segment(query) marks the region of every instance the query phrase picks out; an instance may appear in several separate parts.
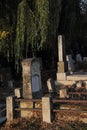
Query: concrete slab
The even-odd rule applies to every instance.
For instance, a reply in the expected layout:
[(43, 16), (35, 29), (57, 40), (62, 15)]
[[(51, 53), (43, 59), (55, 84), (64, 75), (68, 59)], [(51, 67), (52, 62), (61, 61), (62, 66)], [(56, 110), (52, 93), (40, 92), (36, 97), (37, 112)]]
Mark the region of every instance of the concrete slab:
[(56, 86), (63, 85), (71, 85), (75, 83), (75, 81), (67, 81), (69, 80), (64, 81), (60, 80), (62, 81), (57, 81), (56, 84)]
[(67, 80), (74, 81), (83, 80), (87, 80), (87, 74), (85, 73), (81, 74), (74, 74), (67, 76)]
[(73, 74), (69, 75), (67, 73), (66, 78), (66, 80), (61, 80), (61, 77), (58, 81), (58, 77), (57, 80), (56, 84), (61, 85), (71, 85), (75, 83), (77, 81), (81, 80), (85, 82), (87, 86), (87, 72), (74, 72)]

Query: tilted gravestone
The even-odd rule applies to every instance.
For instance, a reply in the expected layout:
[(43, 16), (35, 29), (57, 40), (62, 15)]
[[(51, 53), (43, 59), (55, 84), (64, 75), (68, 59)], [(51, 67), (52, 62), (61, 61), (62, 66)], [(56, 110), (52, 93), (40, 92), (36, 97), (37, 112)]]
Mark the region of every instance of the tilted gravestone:
[(57, 64), (58, 68), (57, 71), (58, 69), (57, 74), (57, 80), (66, 80), (66, 76), (67, 66), (66, 56), (65, 49), (65, 43), (64, 36), (60, 35), (58, 37), (58, 63)]

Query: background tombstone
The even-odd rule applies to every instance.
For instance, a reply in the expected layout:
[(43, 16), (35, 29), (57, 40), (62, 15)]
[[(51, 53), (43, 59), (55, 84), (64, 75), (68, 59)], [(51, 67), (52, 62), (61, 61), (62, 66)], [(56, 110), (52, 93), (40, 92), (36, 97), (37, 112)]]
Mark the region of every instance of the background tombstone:
[(58, 68), (57, 71), (58, 69), (57, 74), (57, 80), (66, 80), (67, 64), (66, 58), (65, 47), (65, 43), (64, 36), (60, 35), (58, 37), (58, 63), (57, 64)]
[(82, 58), (80, 54), (76, 54), (76, 61), (82, 63)]
[(53, 79), (49, 78), (47, 81), (47, 85), (49, 93), (50, 92), (55, 92), (56, 91), (55, 87), (55, 83)]
[(32, 99), (33, 98), (37, 98), (41, 96), (40, 92), (41, 94), (41, 77), (40, 70), (41, 64), (39, 59), (35, 59), (29, 58), (31, 59), (26, 59), (22, 62), (23, 74), (23, 97), (26, 98)]
[(71, 74), (75, 71), (74, 62), (71, 55), (67, 55), (66, 58), (66, 59), (68, 63), (68, 70)]
[(87, 57), (83, 57), (83, 62), (87, 63)]

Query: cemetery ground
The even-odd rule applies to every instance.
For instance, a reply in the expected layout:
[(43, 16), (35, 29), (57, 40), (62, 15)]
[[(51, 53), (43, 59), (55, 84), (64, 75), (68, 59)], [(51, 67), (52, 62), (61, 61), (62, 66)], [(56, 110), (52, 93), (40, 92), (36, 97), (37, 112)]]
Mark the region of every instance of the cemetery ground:
[[(61, 113), (57, 115), (57, 113), (55, 119), (52, 123), (48, 124), (49, 123), (42, 122), (42, 118), (40, 114), (36, 113), (34, 114), (35, 116), (30, 119), (26, 118), (15, 119), (11, 122), (10, 123), (10, 124), (7, 123), (3, 125), (0, 129), (1, 130), (87, 130), (87, 124), (86, 124), (82, 122), (78, 122), (78, 120), (74, 121), (67, 121), (67, 117), (70, 116), (72, 116), (74, 114), (78, 116), (78, 113)], [(62, 116), (65, 114), (65, 118), (63, 120)]]
[[(59, 111), (57, 114), (56, 112), (52, 113), (52, 115), (53, 119), (51, 123), (47, 123), (43, 121), (42, 112), (33, 112), (33, 117), (29, 119), (28, 117), (26, 118), (21, 117), (21, 118), (16, 117), (11, 121), (6, 122), (2, 125), (0, 127), (1, 130), (87, 130), (87, 124), (77, 119), (83, 118), (84, 115), (79, 112), (80, 111), (73, 112), (69, 110), (67, 111)], [(48, 90), (47, 85), (47, 81), (50, 77), (54, 79), (56, 78), (56, 74), (57, 70), (52, 69), (49, 71), (45, 70), (47, 71), (42, 70), (42, 74), (40, 75), (42, 80), (42, 92), (45, 94), (43, 95), (47, 94)], [(22, 87), (20, 88), (24, 87), (20, 85), (22, 85), (22, 78), (21, 80), (17, 85), (17, 81), (15, 81), (15, 87), (13, 88), (8, 87), (5, 83), (5, 86), (2, 85), (0, 93), (1, 96), (0, 97), (2, 102), (5, 102), (5, 98), (7, 96), (14, 93), (15, 92), (13, 92), (16, 87)], [(29, 77), (29, 73), (25, 73), (25, 72), (30, 71), (29, 67), (27, 67), (25, 65), (29, 65), (28, 64), (24, 64), (24, 68), (25, 67), (23, 70), (24, 70), (24, 76), (23, 74), (25, 81), (24, 79), (24, 84), (26, 80), (28, 83), (27, 79), (28, 79), (30, 83), (31, 80), (27, 77)], [(39, 75), (37, 77), (36, 69), (36, 65), (39, 67), (38, 64), (37, 64), (33, 64), (32, 71), (35, 77), (35, 79), (38, 79)], [(87, 64), (83, 66), (82, 67), (80, 63), (80, 67), (76, 66), (78, 69), (79, 67), (78, 71), (82, 71), (87, 72)], [(86, 113), (85, 117), (86, 123), (87, 121), (87, 115)], [(60, 70), (62, 74), (62, 72), (64, 70)], [(63, 62), (62, 63), (64, 66)], [(87, 112), (87, 107), (86, 110)], [(24, 96), (26, 96), (25, 94)], [(4, 98), (2, 98), (3, 96)], [(27, 94), (27, 91), (26, 92)]]
[[(9, 123), (7, 122), (3, 124), (0, 126), (0, 130), (87, 130), (87, 124), (83, 123), (82, 121), (78, 121), (79, 116), (80, 116), (79, 112), (71, 112), (67, 111), (69, 112), (63, 112), (55, 113), (55, 117), (51, 124), (42, 121), (42, 114), (39, 112), (34, 112), (34, 116), (31, 119), (27, 118), (16, 118), (12, 121)], [(55, 78), (55, 74), (56, 70), (52, 70), (54, 71), (46, 71), (46, 72), (44, 71), (42, 75), (43, 79), (42, 83), (43, 82), (45, 83), (43, 87), (43, 91), (46, 92), (47, 90), (46, 86), (45, 88), (44, 86), (46, 85), (45, 80), (46, 82), (49, 77), (50, 76), (54, 78)], [(7, 96), (8, 95), (14, 92), (13, 91), (12, 89), (9, 89), (5, 87), (3, 87), (0, 92), (3, 93), (7, 92)], [(22, 84), (19, 82), (18, 81), (17, 86), (19, 86)], [(74, 116), (77, 116), (77, 118), (73, 121)], [(69, 117), (72, 117), (72, 121), (70, 120), (69, 122)], [(2, 100), (3, 98), (1, 100), (2, 102), (6, 100)]]

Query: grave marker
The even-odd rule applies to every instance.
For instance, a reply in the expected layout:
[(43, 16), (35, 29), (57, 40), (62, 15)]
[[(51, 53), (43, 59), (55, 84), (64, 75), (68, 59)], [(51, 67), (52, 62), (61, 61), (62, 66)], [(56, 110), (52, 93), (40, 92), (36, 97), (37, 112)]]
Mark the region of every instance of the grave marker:
[(49, 123), (51, 123), (51, 106), (50, 97), (43, 97), (42, 100), (42, 111), (43, 121)]
[(58, 37), (58, 60), (59, 60), (57, 64), (58, 67), (57, 71), (58, 69), (57, 76), (57, 80), (66, 80), (66, 76), (67, 66), (66, 56), (65, 49), (65, 45), (64, 41), (65, 43), (64, 36), (60, 35)]
[(72, 74), (75, 70), (75, 69), (72, 57), (71, 55), (67, 55), (66, 58), (66, 59), (68, 63), (68, 71)]
[(82, 58), (80, 54), (76, 54), (76, 61), (82, 63)]
[(47, 81), (48, 91), (51, 92), (55, 92), (55, 83), (53, 79), (49, 78)]
[(41, 64), (39, 59), (35, 59), (29, 58), (31, 59), (26, 59), (22, 62), (23, 74), (23, 97), (26, 98), (32, 99), (33, 98), (39, 98), (37, 97), (42, 96), (40, 95), (42, 87), (41, 86), (41, 71), (40, 73)]

